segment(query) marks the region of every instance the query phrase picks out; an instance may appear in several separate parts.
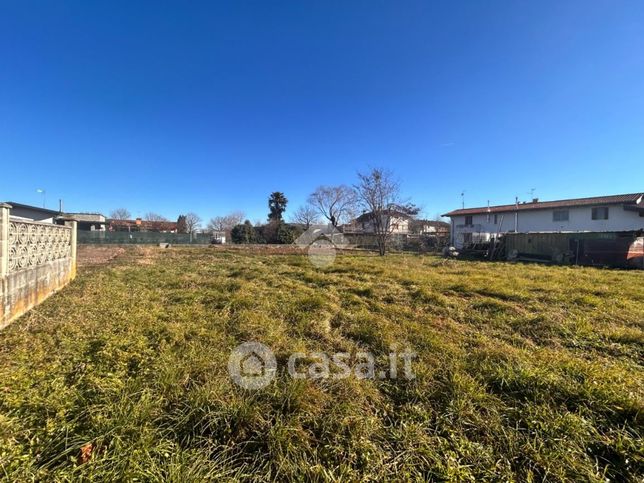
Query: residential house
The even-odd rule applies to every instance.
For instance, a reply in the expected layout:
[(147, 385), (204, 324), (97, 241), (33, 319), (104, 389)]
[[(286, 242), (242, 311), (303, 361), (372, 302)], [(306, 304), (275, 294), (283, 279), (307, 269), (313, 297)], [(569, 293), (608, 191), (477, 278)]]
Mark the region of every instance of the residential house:
[(644, 229), (644, 193), (627, 194), (540, 202), (537, 198), (530, 202), (525, 202), (506, 205), (458, 209), (442, 215), (451, 218), (451, 243), (458, 249), (469, 243), (488, 241), (497, 234), (513, 233), (584, 232), (614, 232), (635, 231)]
[[(397, 234), (409, 234), (409, 225), (412, 217), (398, 210), (391, 209), (383, 211), (382, 218), (382, 226), (388, 226), (388, 233)], [(375, 233), (374, 213), (364, 213), (348, 224), (342, 226), (343, 233), (354, 234), (371, 234)]]
[(449, 235), (450, 229), (450, 224), (446, 222), (440, 221), (417, 219), (412, 219), (409, 224), (409, 230), (411, 234), (426, 235)]
[(131, 232), (135, 231), (146, 232), (177, 233), (177, 222), (167, 221), (155, 221), (143, 220), (139, 217), (134, 220), (107, 219), (108, 231), (124, 231)]

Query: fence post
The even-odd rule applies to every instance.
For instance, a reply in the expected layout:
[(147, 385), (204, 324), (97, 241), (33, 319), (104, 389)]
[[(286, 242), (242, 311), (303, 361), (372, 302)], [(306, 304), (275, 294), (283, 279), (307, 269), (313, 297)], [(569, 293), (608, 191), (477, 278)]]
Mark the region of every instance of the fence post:
[(76, 277), (77, 259), (77, 221), (72, 219), (71, 224), (71, 248), (72, 270), (72, 279)]
[(4, 203), (0, 203), (0, 278), (7, 275), (9, 266), (9, 236), (10, 214), (11, 205)]

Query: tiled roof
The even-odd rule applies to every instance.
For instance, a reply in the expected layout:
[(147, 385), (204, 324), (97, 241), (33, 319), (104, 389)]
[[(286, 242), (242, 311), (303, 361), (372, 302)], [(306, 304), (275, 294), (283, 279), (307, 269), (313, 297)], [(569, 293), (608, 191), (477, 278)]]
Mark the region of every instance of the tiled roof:
[(141, 229), (139, 230), (160, 231), (171, 231), (177, 229), (177, 222), (167, 221), (134, 220), (130, 220), (108, 219), (107, 221), (111, 227), (115, 227), (128, 228), (126, 227)]
[[(382, 211), (382, 215), (387, 215), (393, 217), (397, 217), (402, 218), (411, 219), (411, 216), (399, 210), (391, 209), (386, 209)], [(355, 221), (359, 222), (370, 221), (373, 217), (372, 212), (367, 212), (357, 217)]]
[(485, 207), (469, 208), (454, 210), (442, 216), (454, 216), (487, 213), (494, 213), (546, 209), (596, 205), (617, 204), (632, 204), (643, 203), (644, 193), (636, 193), (634, 194), (627, 194), (607, 196), (582, 198), (540, 202), (533, 202), (519, 203), (518, 206), (514, 204)]

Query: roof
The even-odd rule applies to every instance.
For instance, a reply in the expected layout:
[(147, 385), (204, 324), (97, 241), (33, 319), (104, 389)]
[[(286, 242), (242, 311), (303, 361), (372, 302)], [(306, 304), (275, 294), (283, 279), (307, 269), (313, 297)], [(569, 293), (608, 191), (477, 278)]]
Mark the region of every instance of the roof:
[(101, 223), (105, 223), (106, 219), (105, 216), (99, 213), (65, 213), (57, 218), (67, 220), (73, 220), (86, 222)]
[(52, 210), (40, 207), (29, 205), (19, 203), (11, 201), (8, 201), (4, 203), (6, 203), (12, 206), (12, 208), (17, 208), (28, 209), (41, 212), (46, 214), (57, 215), (61, 213), (57, 210)]
[(135, 220), (107, 219), (107, 223), (111, 226), (131, 227), (130, 228), (136, 227), (140, 229), (155, 231), (160, 231), (177, 230), (177, 222), (161, 220), (159, 221), (143, 220), (139, 219)]
[[(413, 217), (401, 211), (392, 209), (387, 209), (382, 211), (382, 215), (386, 215), (410, 219)], [(355, 221), (362, 222), (371, 220), (373, 217), (373, 212), (367, 212), (357, 217)]]
[(417, 220), (412, 220), (411, 224), (418, 225), (422, 225), (438, 227), (445, 227), (449, 228), (450, 224), (446, 222), (438, 220), (434, 220), (416, 219)]
[(453, 216), (477, 214), (521, 211), (584, 206), (589, 206), (613, 204), (641, 204), (644, 198), (644, 193), (635, 193), (633, 194), (626, 194), (606, 196), (547, 201), (524, 202), (517, 204), (501, 205), (486, 207), (469, 208), (454, 210), (441, 216)]

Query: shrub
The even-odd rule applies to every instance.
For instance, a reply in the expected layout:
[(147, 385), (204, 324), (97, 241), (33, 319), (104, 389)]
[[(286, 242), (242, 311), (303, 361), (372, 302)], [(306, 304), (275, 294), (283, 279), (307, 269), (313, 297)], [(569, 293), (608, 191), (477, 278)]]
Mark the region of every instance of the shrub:
[(231, 238), (233, 243), (244, 244), (253, 243), (256, 241), (256, 237), (255, 230), (250, 221), (246, 220), (243, 224), (239, 224), (234, 227), (231, 231)]

